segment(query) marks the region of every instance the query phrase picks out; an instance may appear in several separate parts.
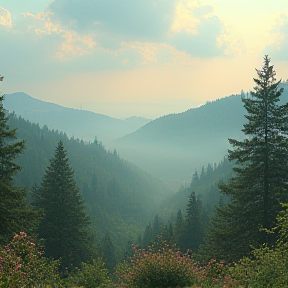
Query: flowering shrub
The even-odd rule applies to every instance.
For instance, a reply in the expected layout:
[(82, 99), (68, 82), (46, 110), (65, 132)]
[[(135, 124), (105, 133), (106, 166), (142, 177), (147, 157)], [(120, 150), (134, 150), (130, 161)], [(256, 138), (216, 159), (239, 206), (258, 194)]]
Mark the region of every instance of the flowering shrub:
[(119, 264), (116, 269), (116, 275), (122, 287), (156, 288), (167, 287), (182, 287), (192, 285), (197, 282), (197, 278), (196, 274), (197, 268), (194, 261), (188, 253), (183, 254), (179, 251), (172, 249), (164, 242), (161, 248), (157, 248), (153, 245), (149, 247), (147, 251), (144, 249), (139, 249), (133, 244), (133, 248), (135, 252), (134, 256), (130, 259), (130, 263), (124, 262), (123, 264)]
[[(217, 262), (216, 259), (211, 259), (204, 267), (204, 265), (199, 267), (198, 272), (197, 270), (198, 283), (200, 283), (201, 287), (231, 287), (227, 285), (228, 282), (232, 284), (232, 280), (228, 274), (229, 270), (229, 266), (225, 265), (223, 261)], [(226, 286), (222, 286), (226, 284)]]
[(57, 272), (58, 262), (49, 260), (42, 256), (43, 252), (24, 232), (20, 232), (20, 234), (15, 236), (11, 242), (3, 248), (0, 248), (0, 288), (28, 288), (46, 284), (47, 285), (59, 283), (59, 277)]

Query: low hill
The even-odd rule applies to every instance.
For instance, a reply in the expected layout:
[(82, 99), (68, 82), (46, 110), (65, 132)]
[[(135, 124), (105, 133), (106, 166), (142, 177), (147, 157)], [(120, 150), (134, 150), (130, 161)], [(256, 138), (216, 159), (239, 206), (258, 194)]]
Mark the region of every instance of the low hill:
[(42, 101), (21, 92), (10, 94), (6, 94), (3, 103), (5, 109), (11, 112), (13, 111), (19, 116), (34, 123), (39, 123), (40, 126), (46, 125), (51, 129), (53, 129), (65, 132), (70, 136), (74, 136), (80, 139), (93, 141), (95, 137), (105, 144), (110, 141), (135, 131), (150, 121), (150, 120), (140, 117), (131, 117), (125, 120), (117, 119), (104, 115), (85, 110), (81, 110), (68, 108), (55, 104)]

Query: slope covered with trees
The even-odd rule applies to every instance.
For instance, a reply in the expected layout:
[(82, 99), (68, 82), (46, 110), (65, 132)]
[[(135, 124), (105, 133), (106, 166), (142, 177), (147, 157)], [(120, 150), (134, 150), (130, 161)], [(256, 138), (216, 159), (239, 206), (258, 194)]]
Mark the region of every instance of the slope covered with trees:
[[(55, 131), (51, 131), (45, 126), (41, 129), (38, 124), (32, 124), (12, 114), (9, 118), (9, 125), (12, 127), (18, 127), (17, 133), (18, 139), (25, 139), (26, 143), (26, 149), (16, 161), (23, 168), (14, 180), (18, 186), (27, 187), (31, 190), (35, 184), (40, 185), (43, 175), (55, 148), (60, 140), (62, 141), (69, 154), (69, 162), (75, 173), (75, 180), (84, 199), (87, 210), (92, 222), (92, 226), (97, 235), (97, 239), (101, 239), (104, 235), (109, 234), (116, 247), (124, 247), (129, 239), (135, 239), (142, 231), (143, 227), (148, 221), (164, 197), (171, 193), (167, 187), (162, 184), (162, 182), (142, 171), (132, 164), (125, 161), (120, 158), (116, 151), (107, 151), (103, 145), (96, 140), (92, 143), (84, 143), (84, 141), (77, 139), (69, 139), (66, 134)], [(122, 249), (115, 249), (117, 254), (121, 254)]]
[[(287, 288), (288, 200), (287, 196), (288, 160), (288, 103), (281, 103), (279, 98), (283, 92), (280, 81), (276, 82), (274, 67), (270, 65), (270, 58), (265, 55), (262, 70), (257, 70), (256, 86), (251, 94), (242, 98), (245, 107), (247, 120), (242, 130), (244, 134), (243, 140), (228, 139), (232, 147), (229, 151), (230, 164), (226, 159), (217, 166), (209, 164), (193, 174), (191, 184), (166, 201), (166, 213), (182, 202), (186, 194), (186, 213), (179, 209), (176, 217), (167, 220), (156, 214), (153, 221), (147, 225), (142, 240), (139, 236), (137, 245), (129, 241), (125, 255), (127, 261), (117, 266), (115, 285), (125, 287), (234, 287), (257, 288), (262, 287)], [(115, 172), (104, 190), (95, 190), (103, 179), (99, 169), (94, 168), (86, 175), (85, 166), (78, 166), (78, 177), (83, 187), (83, 194), (95, 225), (102, 221), (93, 214), (95, 206), (90, 204), (101, 203), (101, 212), (106, 225), (113, 218), (112, 230), (103, 237), (102, 252), (108, 268), (111, 274), (116, 261), (112, 236), (118, 234), (114, 231), (119, 228), (125, 233), (124, 226), (115, 224), (116, 218), (125, 225), (130, 234), (128, 238), (132, 239), (133, 228), (139, 228), (149, 218), (148, 214), (134, 214), (130, 209), (126, 214), (123, 208), (130, 208), (124, 200), (132, 199), (140, 212), (143, 204), (151, 205), (156, 198), (149, 192), (141, 190), (138, 182), (124, 188), (137, 187), (142, 194), (119, 194), (121, 181), (132, 176), (134, 181), (144, 179), (131, 164), (122, 161), (116, 152), (108, 152), (97, 141), (85, 144), (82, 140), (68, 139), (65, 134), (40, 128), (12, 115), (9, 121), (26, 129), (36, 142), (48, 143), (49, 138), (56, 148), (44, 177), (39, 188), (34, 187), (35, 206), (44, 210), (38, 231), (45, 234), (45, 227), (50, 228), (47, 219), (63, 209), (66, 213), (60, 217), (65, 221), (76, 220), (72, 217), (84, 220), (79, 226), (85, 228), (88, 223), (81, 198), (76, 187), (63, 143), (76, 151), (77, 158), (75, 164), (84, 159), (87, 165), (89, 159), (101, 161), (99, 166), (108, 174)], [(96, 287), (110, 283), (108, 272), (101, 259), (94, 259), (89, 263), (81, 263), (80, 268), (66, 278), (61, 280), (57, 268), (60, 262), (43, 258), (42, 252), (23, 231), (13, 237), (6, 246), (0, 247), (0, 287), (18, 287), (19, 283), (32, 286), (47, 285), (57, 286), (60, 282), (63, 287)], [(5, 180), (5, 168), (18, 170), (20, 166), (11, 162), (17, 154), (6, 142), (9, 137), (15, 138), (15, 130), (10, 130), (7, 120), (2, 112), (2, 146), (0, 146), (2, 173), (0, 191), (5, 198), (5, 184), (12, 189), (16, 188), (13, 179), (20, 184), (25, 178), (21, 173), (16, 180), (10, 172)], [(6, 197), (2, 206), (13, 212), (18, 199), (10, 199)], [(216, 202), (219, 197), (215, 214), (209, 226), (209, 206)], [(31, 212), (27, 203), (21, 193), (21, 203), (25, 203), (24, 215)], [(65, 225), (60, 221), (64, 237), (58, 245), (65, 243), (69, 235), (64, 233)], [(32, 150), (29, 158), (35, 160), (32, 164), (37, 166), (38, 158), (32, 155), (39, 155)], [(43, 146), (33, 146), (30, 137), (31, 147), (45, 155)], [(68, 249), (70, 242), (61, 247), (62, 252), (73, 250), (77, 245)], [(216, 190), (215, 181), (223, 180), (219, 187), (223, 194)], [(23, 143), (15, 141), (15, 145), (21, 152)], [(147, 180), (154, 188), (155, 181), (148, 177), (142, 184)], [(117, 203), (106, 203), (102, 200), (116, 199)], [(17, 221), (21, 228), (22, 220), (14, 217), (10, 221)], [(23, 154), (19, 161), (27, 164)], [(131, 195), (138, 195), (140, 202), (135, 200)], [(50, 249), (48, 240), (47, 249), (54, 252), (58, 248)], [(65, 193), (66, 203), (60, 204)], [(70, 213), (75, 214), (65, 220), (65, 216)], [(162, 211), (155, 204), (150, 210), (156, 209)], [(213, 182), (211, 189), (207, 194), (207, 188)], [(35, 179), (39, 176), (34, 167)], [(49, 214), (55, 206), (57, 211)], [(136, 226), (131, 225), (131, 216)], [(235, 165), (231, 175), (231, 164)], [(58, 223), (50, 225), (56, 228), (56, 232)], [(42, 236), (47, 240), (51, 235)], [(91, 148), (86, 151), (82, 146)], [(203, 204), (206, 200), (206, 212)], [(71, 261), (75, 260), (72, 254)], [(81, 182), (83, 176), (86, 180)]]
[(7, 243), (15, 233), (17, 233), (21, 230), (32, 231), (37, 218), (37, 212), (33, 212), (26, 199), (27, 190), (17, 187), (13, 182), (15, 175), (22, 168), (16, 164), (15, 158), (19, 156), (19, 154), (23, 152), (24, 146), (24, 141), (17, 141), (16, 132), (16, 128), (11, 129), (8, 124), (8, 119), (2, 104), (3, 96), (0, 96), (0, 200), (0, 244)]
[[(229, 146), (228, 138), (241, 140), (244, 136), (241, 132), (243, 125), (248, 120), (244, 117), (245, 111), (240, 97), (247, 96), (243, 91), (241, 95), (233, 95), (213, 101), (199, 107), (190, 109), (182, 113), (166, 115), (150, 122), (136, 131), (113, 142), (114, 146), (122, 156), (142, 168), (177, 188), (184, 181), (188, 181), (191, 176), (189, 171), (193, 170), (206, 163), (219, 163), (227, 154), (227, 150)], [(282, 87), (286, 87), (280, 98), (280, 103), (284, 103), (288, 101), (288, 81), (278, 84)]]

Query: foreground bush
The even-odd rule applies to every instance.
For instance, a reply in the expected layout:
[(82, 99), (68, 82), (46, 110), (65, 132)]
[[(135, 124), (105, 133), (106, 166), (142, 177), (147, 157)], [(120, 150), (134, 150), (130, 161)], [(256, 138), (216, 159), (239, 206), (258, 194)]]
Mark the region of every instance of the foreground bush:
[(234, 279), (238, 280), (239, 285), (243, 287), (256, 288), (268, 287), (275, 288), (288, 288), (288, 214), (288, 204), (283, 204), (283, 211), (280, 212), (277, 218), (277, 226), (271, 231), (266, 231), (273, 234), (276, 230), (279, 234), (279, 237), (274, 248), (270, 248), (264, 244), (263, 247), (257, 249), (253, 249), (252, 253), (252, 257), (245, 257), (239, 261), (231, 271), (231, 274)]
[(82, 263), (81, 268), (67, 281), (73, 285), (82, 286), (86, 288), (90, 288), (103, 287), (111, 282), (108, 276), (108, 270), (104, 268), (104, 264), (100, 258), (96, 259), (98, 260), (93, 260), (92, 264), (84, 263)]
[(158, 249), (153, 245), (146, 250), (142, 249), (137, 249), (134, 244), (135, 255), (130, 259), (130, 263), (124, 262), (123, 264), (119, 264), (116, 269), (116, 275), (122, 287), (128, 287), (149, 288), (179, 287), (190, 286), (197, 282), (197, 277), (193, 270), (197, 270), (195, 263), (188, 253), (183, 254), (179, 251), (175, 251), (166, 244), (165, 243)]
[(47, 285), (54, 285), (56, 288), (59, 282), (58, 269), (59, 263), (56, 261), (52, 261), (42, 256), (43, 252), (40, 248), (36, 246), (32, 239), (22, 232), (18, 235), (15, 235), (12, 241), (3, 248), (0, 248), (0, 288), (24, 288), (41, 287), (39, 286), (47, 287)]

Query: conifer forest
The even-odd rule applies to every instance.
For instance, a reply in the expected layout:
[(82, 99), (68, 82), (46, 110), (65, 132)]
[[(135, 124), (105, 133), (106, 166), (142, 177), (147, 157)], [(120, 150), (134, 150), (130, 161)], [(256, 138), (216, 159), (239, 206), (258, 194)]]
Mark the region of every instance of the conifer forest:
[[(228, 106), (235, 100), (239, 105), (241, 128), (223, 140), (228, 145), (223, 147), (227, 153), (217, 162), (206, 162), (207, 156), (220, 151), (216, 146), (225, 133), (217, 138), (215, 134), (205, 135), (215, 139), (215, 151), (208, 151), (208, 144), (196, 155), (202, 162), (197, 169), (175, 166), (159, 157), (157, 165), (148, 157), (149, 149), (139, 156), (151, 170), (161, 168), (161, 175), (169, 175), (161, 180), (157, 173), (148, 172), (123, 157), (112, 144), (104, 145), (95, 133), (93, 141), (80, 139), (60, 130), (28, 120), (5, 108), (6, 95), (0, 96), (0, 288), (62, 287), (67, 288), (121, 287), (125, 288), (205, 287), (224, 288), (288, 288), (288, 110), (287, 83), (277, 78), (275, 69), (269, 56), (265, 54), (261, 68), (256, 69), (253, 90), (223, 99)], [(137, 141), (144, 142), (150, 126), (151, 131), (168, 119), (165, 133), (174, 125), (171, 117), (164, 117), (146, 124), (136, 132), (145, 132)], [(218, 128), (208, 114), (219, 106), (219, 100), (194, 109), (208, 109), (212, 110), (203, 116), (215, 132)], [(181, 172), (185, 168), (190, 176), (189, 181), (174, 181)], [(196, 126), (184, 116), (181, 121), (183, 127)], [(133, 133), (119, 140), (124, 146), (124, 140), (133, 144)], [(225, 120), (225, 115), (220, 115), (230, 126), (233, 119)], [(197, 136), (191, 135), (193, 142), (197, 143)], [(167, 146), (177, 144), (167, 141)], [(154, 133), (155, 139), (162, 138)], [(178, 142), (186, 140), (177, 137)], [(175, 178), (170, 177), (174, 170)]]

